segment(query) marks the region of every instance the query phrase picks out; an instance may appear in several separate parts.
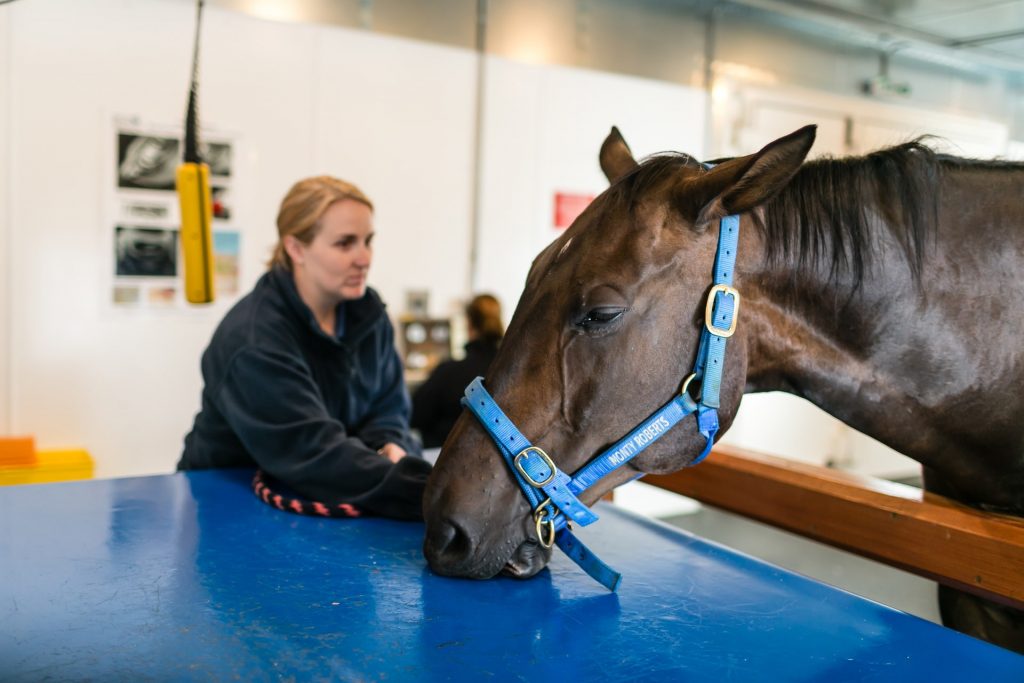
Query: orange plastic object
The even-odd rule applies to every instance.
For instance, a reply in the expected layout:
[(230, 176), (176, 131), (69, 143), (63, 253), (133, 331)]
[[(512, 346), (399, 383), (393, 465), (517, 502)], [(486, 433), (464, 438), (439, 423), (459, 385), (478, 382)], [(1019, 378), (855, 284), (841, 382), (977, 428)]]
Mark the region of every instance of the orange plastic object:
[(34, 437), (30, 436), (17, 437), (5, 436), (0, 438), (0, 467), (29, 467), (34, 466), (38, 463), (35, 448)]

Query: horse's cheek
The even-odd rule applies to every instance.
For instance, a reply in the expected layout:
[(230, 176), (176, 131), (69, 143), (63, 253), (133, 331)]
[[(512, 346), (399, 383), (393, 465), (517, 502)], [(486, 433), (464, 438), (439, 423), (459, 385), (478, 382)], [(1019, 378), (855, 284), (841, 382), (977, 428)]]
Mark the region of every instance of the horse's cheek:
[(721, 395), (721, 403), (718, 413), (719, 428), (718, 435), (722, 435), (729, 429), (737, 414), (747, 382), (748, 354), (748, 346), (744, 337), (737, 335), (726, 354), (726, 362)]
[(703, 447), (704, 441), (695, 427), (693, 418), (689, 418), (675, 427), (665, 436), (646, 449), (635, 461), (637, 469), (649, 474), (665, 474), (674, 472), (683, 468), (699, 454)]

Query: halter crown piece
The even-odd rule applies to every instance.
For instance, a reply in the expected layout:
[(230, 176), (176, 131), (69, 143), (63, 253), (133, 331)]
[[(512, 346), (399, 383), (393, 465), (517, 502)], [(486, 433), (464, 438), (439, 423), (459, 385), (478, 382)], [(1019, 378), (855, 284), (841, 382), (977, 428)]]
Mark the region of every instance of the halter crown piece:
[[(482, 378), (478, 377), (467, 386), (462, 402), (477, 418), (496, 444), (532, 508), (539, 542), (547, 548), (555, 543), (588, 574), (611, 591), (615, 591), (622, 575), (605, 564), (572, 534), (570, 522), (585, 526), (597, 521), (598, 517), (577, 496), (611, 471), (623, 466), (685, 417), (695, 413), (698, 429), (707, 441), (704, 449), (690, 465), (698, 464), (710, 452), (718, 426), (719, 395), (727, 341), (736, 328), (741, 295), (731, 286), (739, 233), (739, 215), (721, 218), (719, 240), (715, 261), (713, 285), (708, 295), (703, 328), (693, 373), (684, 381), (681, 393), (657, 411), (624, 437), (571, 476), (561, 471), (542, 449), (533, 445), (512, 423), (483, 386)], [(696, 402), (686, 390), (694, 378), (701, 384), (701, 397)]]

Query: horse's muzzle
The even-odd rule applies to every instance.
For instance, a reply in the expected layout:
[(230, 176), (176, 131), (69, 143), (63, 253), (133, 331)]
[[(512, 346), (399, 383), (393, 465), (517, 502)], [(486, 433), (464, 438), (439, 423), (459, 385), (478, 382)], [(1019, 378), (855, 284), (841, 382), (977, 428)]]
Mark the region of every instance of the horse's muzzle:
[(478, 534), (449, 519), (428, 520), (424, 549), (424, 554), (432, 570), (442, 575), (478, 579), (491, 578), (501, 573), (519, 578), (528, 578), (542, 569), (550, 558), (550, 552), (543, 549), (535, 542), (527, 538), (511, 536), (489, 543)]

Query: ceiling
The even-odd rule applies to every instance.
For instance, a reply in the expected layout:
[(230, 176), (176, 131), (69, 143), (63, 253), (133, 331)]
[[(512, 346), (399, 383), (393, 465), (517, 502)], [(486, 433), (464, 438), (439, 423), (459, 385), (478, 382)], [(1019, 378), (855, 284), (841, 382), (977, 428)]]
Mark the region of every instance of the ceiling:
[[(642, 0), (604, 0), (608, 2), (662, 5), (691, 15), (707, 16), (709, 12), (729, 13), (805, 35), (808, 39), (855, 46), (967, 73), (1001, 76), (1024, 86), (1024, 0)], [(405, 12), (415, 21), (451, 22), (455, 14), (479, 11), (479, 6), (520, 3), (541, 8), (547, 0), (433, 0), (428, 4), (418, 0), (206, 0), (210, 3), (269, 18), (282, 18), (369, 27), (375, 12), (392, 17)], [(570, 6), (584, 7), (595, 0), (562, 0), (550, 3), (556, 16)]]
[(963, 70), (997, 72), (1018, 78), (1024, 76), (1024, 0), (721, 0), (714, 4), (721, 8), (744, 12), (758, 19), (838, 42), (856, 44)]

